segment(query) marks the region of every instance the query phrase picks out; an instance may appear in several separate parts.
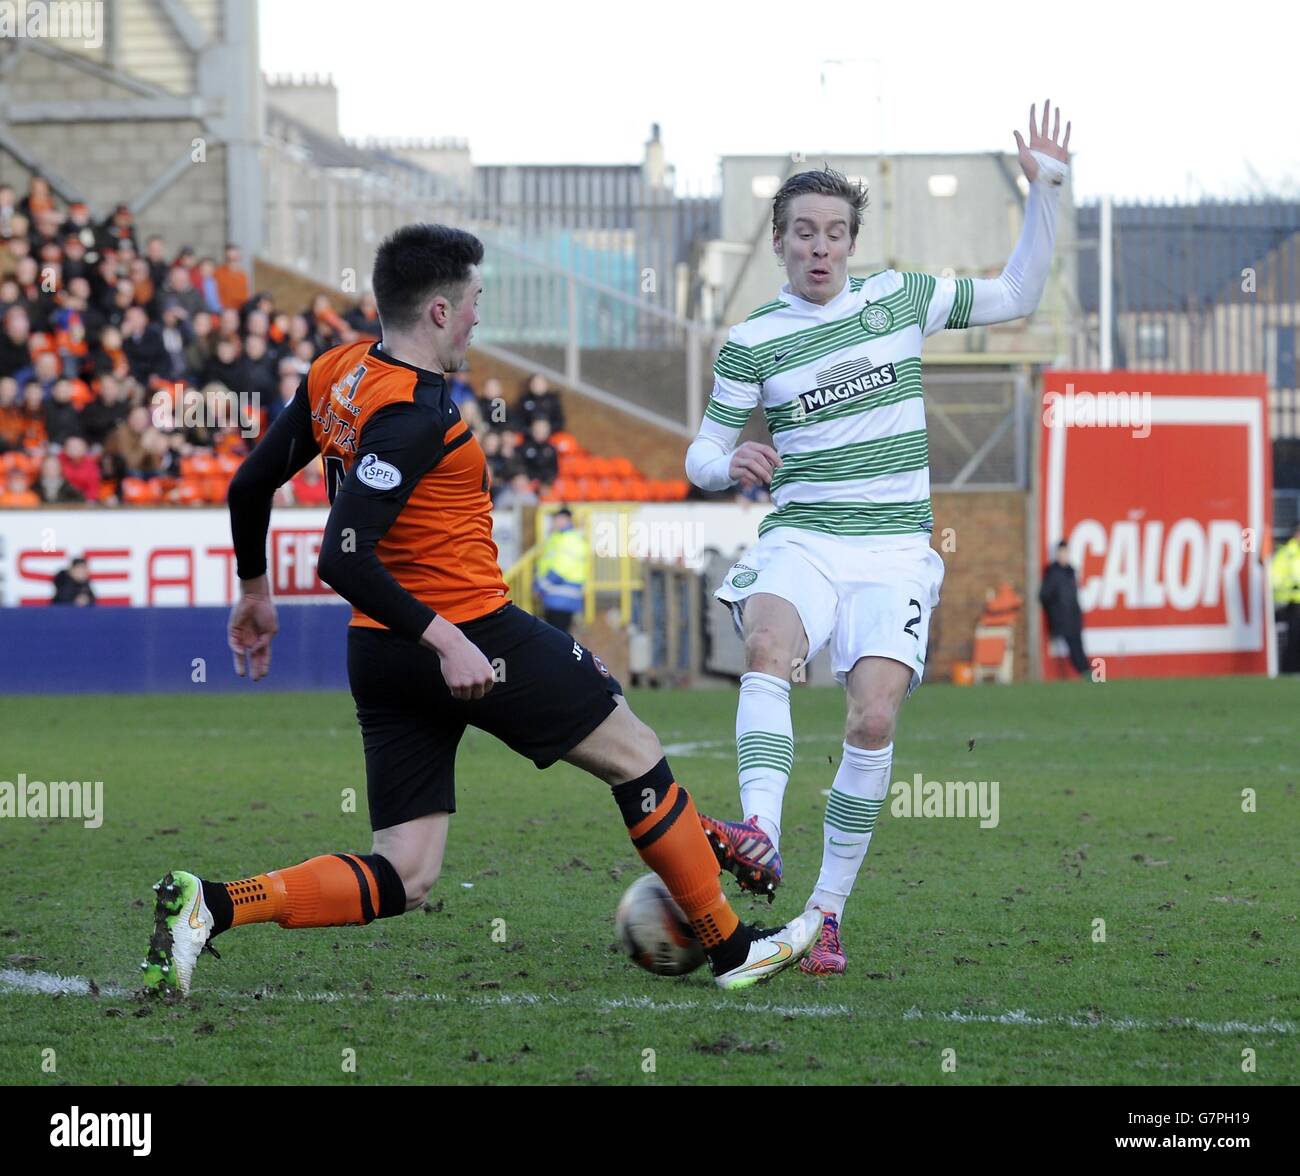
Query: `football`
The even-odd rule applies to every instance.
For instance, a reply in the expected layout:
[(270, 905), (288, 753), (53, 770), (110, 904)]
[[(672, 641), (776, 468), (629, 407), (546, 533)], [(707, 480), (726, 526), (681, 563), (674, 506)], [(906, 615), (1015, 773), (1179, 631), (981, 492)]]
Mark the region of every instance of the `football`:
[(685, 916), (657, 874), (647, 874), (639, 879), (625, 892), (617, 908), (615, 922), (620, 944), (631, 959), (640, 966), (657, 975), (674, 976), (689, 973), (703, 964), (706, 957)]

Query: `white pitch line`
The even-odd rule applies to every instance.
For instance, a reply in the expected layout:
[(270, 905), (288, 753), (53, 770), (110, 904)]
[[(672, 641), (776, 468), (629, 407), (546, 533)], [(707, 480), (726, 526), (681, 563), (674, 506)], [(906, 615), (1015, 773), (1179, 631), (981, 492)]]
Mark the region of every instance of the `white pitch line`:
[[(465, 1005), (476, 1007), (562, 1007), (663, 1012), (701, 1011), (813, 1017), (842, 1017), (865, 1011), (844, 1003), (810, 1004), (747, 1001), (743, 999), (660, 999), (637, 995), (593, 1000), (553, 994), (520, 993), (358, 992), (319, 991), (249, 992), (202, 989), (195, 995), (230, 1000), (286, 1000), (305, 1004), (380, 1001)], [(1297, 1031), (1295, 1023), (1271, 1018), (1261, 1023), (1238, 1021), (1217, 1022), (1172, 1018), (1161, 1022), (1129, 1017), (1034, 1016), (1022, 1009), (1002, 1013), (926, 1012), (914, 1007), (901, 1014), (904, 1021), (1117, 1030), (1121, 1031), (1190, 1029), (1211, 1034), (1293, 1035)], [(0, 968), (0, 994), (90, 996), (90, 982), (84, 977)], [(98, 984), (99, 995), (117, 998), (131, 995), (134, 990), (112, 983)]]

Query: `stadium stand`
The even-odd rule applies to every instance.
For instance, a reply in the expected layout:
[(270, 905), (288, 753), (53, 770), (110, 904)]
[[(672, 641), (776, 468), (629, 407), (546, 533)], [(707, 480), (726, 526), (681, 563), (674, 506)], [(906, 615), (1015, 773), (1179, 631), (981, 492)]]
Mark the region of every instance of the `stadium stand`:
[[(219, 504), (239, 463), (294, 391), (313, 359), (328, 348), (378, 333), (372, 296), (341, 312), (326, 293), (314, 292), (306, 308), (296, 312), (250, 285), (238, 244), (227, 244), (221, 263), (155, 235), (140, 243), (129, 209), (120, 205), (100, 225), (91, 222), (84, 204), (61, 208), (46, 181), (35, 175), (22, 198), (7, 184), (0, 191), (0, 507), (20, 508), (81, 503), (123, 507)], [(487, 376), (479, 389), (456, 378), (453, 393), (488, 454), (497, 498), (509, 488), (512, 501), (602, 500), (663, 501), (686, 497), (686, 482), (644, 478), (628, 457), (594, 457), (566, 427), (563, 397), (540, 375), (532, 375), (503, 413), (501, 381)], [(317, 462), (282, 490), (281, 505), (319, 505), (325, 501), (325, 484)]]

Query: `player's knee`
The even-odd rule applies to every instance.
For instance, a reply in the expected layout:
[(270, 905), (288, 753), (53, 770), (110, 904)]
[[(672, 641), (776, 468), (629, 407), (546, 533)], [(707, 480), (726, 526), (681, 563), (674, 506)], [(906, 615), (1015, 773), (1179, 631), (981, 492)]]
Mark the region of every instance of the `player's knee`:
[(873, 750), (887, 746), (893, 737), (897, 717), (893, 708), (886, 703), (872, 702), (862, 707), (850, 709), (846, 726), (846, 742), (852, 746)]
[(773, 628), (760, 626), (745, 634), (746, 667), (748, 671), (769, 674), (776, 677), (789, 678), (793, 667), (793, 655), (787, 640)]

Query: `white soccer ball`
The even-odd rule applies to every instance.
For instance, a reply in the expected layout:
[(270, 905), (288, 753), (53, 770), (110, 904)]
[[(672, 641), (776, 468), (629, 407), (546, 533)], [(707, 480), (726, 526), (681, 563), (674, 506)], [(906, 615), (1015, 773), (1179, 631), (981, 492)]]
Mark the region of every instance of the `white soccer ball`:
[(636, 881), (624, 894), (616, 910), (615, 923), (620, 944), (631, 959), (640, 966), (657, 975), (675, 976), (688, 973), (703, 965), (706, 957), (684, 914), (657, 875), (647, 874)]

